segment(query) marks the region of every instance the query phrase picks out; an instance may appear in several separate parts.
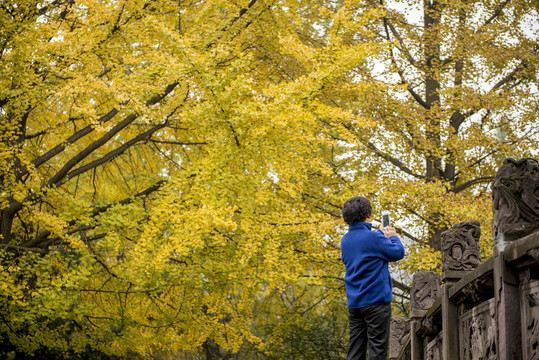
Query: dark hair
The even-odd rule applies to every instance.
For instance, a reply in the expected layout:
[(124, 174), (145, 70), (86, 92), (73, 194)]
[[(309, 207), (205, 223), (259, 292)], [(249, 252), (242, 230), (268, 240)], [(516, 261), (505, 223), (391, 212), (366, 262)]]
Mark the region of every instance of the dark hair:
[(356, 196), (346, 201), (342, 209), (342, 215), (345, 222), (349, 225), (359, 222), (363, 222), (372, 215), (372, 206), (369, 200), (362, 196)]

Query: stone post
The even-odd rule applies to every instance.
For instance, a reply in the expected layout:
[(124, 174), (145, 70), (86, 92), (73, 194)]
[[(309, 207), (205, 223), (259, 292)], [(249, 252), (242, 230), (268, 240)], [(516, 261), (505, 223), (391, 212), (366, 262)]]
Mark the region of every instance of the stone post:
[(446, 285), (450, 285), (458, 280), (481, 264), (481, 257), (480, 253), (479, 240), (481, 234), (480, 223), (476, 220), (464, 222), (454, 225), (448, 230), (442, 233), (441, 237), (442, 253), (442, 280)]
[(442, 351), (442, 355), (445, 360), (458, 360), (459, 356), (458, 325), (458, 320), (457, 307), (451, 300), (448, 295), (448, 290), (450, 286), (459, 280), (465, 275), (480, 265), (481, 261), (479, 242), (481, 231), (479, 222), (475, 221), (463, 222), (455, 225), (441, 235), (442, 251), (442, 280), (444, 283), (442, 290), (442, 334), (443, 340)]
[(504, 252), (507, 242), (513, 241), (539, 230), (539, 164), (537, 160), (529, 158), (517, 160), (510, 158), (504, 160), (503, 164), (498, 171), (492, 184), (493, 208), (493, 238), (495, 243), (494, 254), (494, 271), (495, 305), (496, 318), (498, 326), (497, 343), (499, 347), (498, 355), (499, 359), (520, 359), (522, 355), (521, 334), (521, 323), (519, 281), (519, 274), (504, 261)]
[(408, 319), (400, 318), (392, 318), (391, 321), (390, 333), (389, 350), (389, 359), (393, 360), (397, 359), (400, 352), (405, 343), (407, 338), (410, 332), (410, 322)]
[(496, 246), (494, 250), (494, 270), (495, 308), (498, 329), (498, 339), (497, 343), (499, 347), (498, 354), (499, 359), (517, 360), (521, 358), (521, 327), (520, 298), (518, 277), (515, 274), (506, 264), (503, 257), (503, 252)]
[(441, 283), (439, 275), (435, 272), (429, 271), (421, 271), (414, 274), (410, 294), (411, 299), (410, 306), (410, 332), (411, 354), (411, 360), (423, 360), (423, 340), (419, 338), (417, 331), (420, 325), (420, 320), (435, 302), (441, 293)]

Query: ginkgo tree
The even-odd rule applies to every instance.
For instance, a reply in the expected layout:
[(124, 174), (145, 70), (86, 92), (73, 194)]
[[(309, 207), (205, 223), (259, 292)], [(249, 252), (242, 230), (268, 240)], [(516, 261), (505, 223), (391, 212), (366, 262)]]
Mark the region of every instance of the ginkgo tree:
[[(377, 22), (366, 24), (372, 31), (353, 35), (354, 41), (375, 41), (381, 50), (347, 74), (350, 80), (348, 86), (328, 89), (321, 98), (324, 102), (344, 110), (350, 110), (354, 116), (346, 121), (331, 125), (340, 147), (335, 147), (334, 167), (343, 178), (341, 188), (347, 197), (360, 192), (374, 199), (377, 213), (383, 208), (391, 211), (400, 231), (410, 245), (407, 258), (401, 263), (412, 272), (417, 269), (440, 269), (440, 234), (453, 224), (474, 219), (480, 220), (483, 229), (482, 244), (483, 256), (491, 255), (491, 205), (490, 184), (504, 157), (538, 157), (539, 129), (537, 117), (538, 93), (539, 35), (537, 25), (539, 15), (536, 2), (524, 0), (507, 1), (434, 0), (424, 1), (405, 0), (401, 1), (370, 1), (356, 2), (356, 11), (361, 13), (375, 9), (384, 9)], [(341, 193), (334, 192), (326, 201), (326, 210), (338, 217)], [(357, 117), (375, 126), (361, 127)]]
[[(316, 1), (182, 2), (164, 1), (15, 1), (1, 3), (0, 111), (1, 121), (1, 237), (0, 338), (2, 356), (34, 355), (41, 356), (91, 357), (97, 353), (120, 356), (162, 356), (202, 350), (207, 358), (221, 358), (221, 352), (236, 353), (245, 346), (267, 354), (279, 340), (264, 333), (256, 325), (255, 304), (271, 304), (289, 285), (320, 286), (329, 260), (339, 256), (328, 237), (336, 233), (334, 218), (304, 203), (303, 196), (315, 177), (320, 179), (319, 191), (324, 192), (334, 173), (323, 155), (334, 142), (323, 119), (336, 120), (351, 117), (351, 113), (316, 100), (324, 87), (338, 83), (347, 71), (376, 51), (375, 43), (341, 41), (340, 26), (361, 33), (380, 13), (376, 10), (351, 18), (347, 8)], [(337, 27), (329, 38), (323, 32)]]
[[(517, 25), (538, 16), (532, 1), (424, 3), (424, 24), (406, 24), (410, 18), (391, 4), (366, 1), (176, 1), (14, 0), (0, 4), (0, 128), (1, 233), (0, 338), (2, 357), (23, 354), (86, 357), (102, 354), (129, 357), (205, 356), (208, 360), (230, 357), (341, 357), (346, 319), (339, 240), (344, 228), (339, 211), (343, 201), (359, 192), (372, 198), (376, 214), (383, 206), (410, 228), (400, 229), (414, 244), (403, 267), (413, 270), (425, 265), (423, 253), (437, 248), (437, 235), (451, 223), (476, 217), (489, 221), (488, 183), (502, 155), (534, 155), (537, 47), (536, 39)], [(316, 339), (323, 331), (334, 336), (335, 351), (300, 348), (291, 338)], [(506, 136), (496, 138), (488, 131), (497, 129)], [(427, 266), (436, 267), (436, 256)], [(394, 282), (403, 291), (408, 286)]]

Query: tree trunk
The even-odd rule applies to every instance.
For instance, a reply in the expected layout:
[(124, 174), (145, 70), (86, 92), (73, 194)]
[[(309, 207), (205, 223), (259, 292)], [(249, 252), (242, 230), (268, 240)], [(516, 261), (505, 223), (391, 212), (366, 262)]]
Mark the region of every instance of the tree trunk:
[[(424, 48), (426, 61), (425, 76), (425, 101), (429, 110), (428, 114), (426, 131), (425, 136), (427, 152), (426, 155), (426, 181), (432, 181), (442, 178), (441, 168), (442, 168), (441, 160), (437, 151), (441, 149), (440, 122), (438, 110), (440, 106), (440, 82), (438, 73), (440, 61), (440, 22), (442, 10), (442, 5), (436, 0), (424, 0)], [(440, 235), (445, 229), (439, 225), (440, 213), (433, 213), (432, 218), (433, 223), (429, 227), (429, 243), (432, 248), (439, 251), (441, 247)]]

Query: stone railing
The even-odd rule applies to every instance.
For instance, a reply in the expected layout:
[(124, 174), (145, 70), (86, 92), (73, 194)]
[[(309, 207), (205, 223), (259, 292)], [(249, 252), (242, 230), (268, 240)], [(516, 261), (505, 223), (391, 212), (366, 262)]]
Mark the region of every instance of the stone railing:
[(452, 360), (461, 359), (486, 360), (539, 359), (539, 165), (535, 159), (506, 159), (492, 184), (494, 217), (493, 226), (493, 256), (482, 263), (479, 248), (480, 227), (476, 220), (455, 225), (442, 235), (442, 277), (435, 272), (419, 272), (414, 274), (410, 296), (410, 319), (392, 319), (389, 359), (433, 360), (437, 359)]

